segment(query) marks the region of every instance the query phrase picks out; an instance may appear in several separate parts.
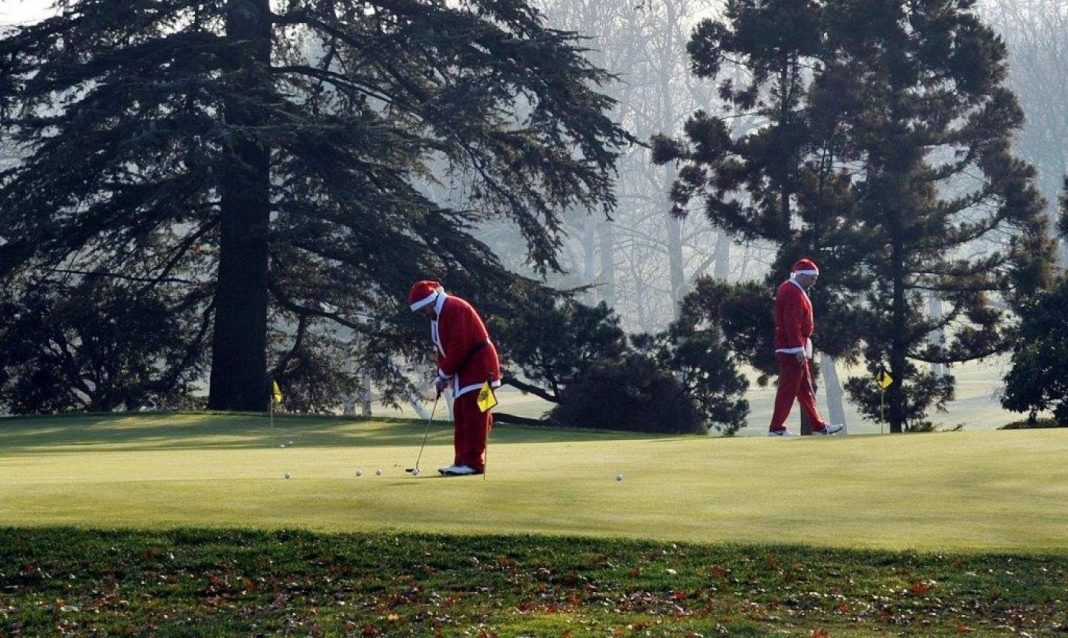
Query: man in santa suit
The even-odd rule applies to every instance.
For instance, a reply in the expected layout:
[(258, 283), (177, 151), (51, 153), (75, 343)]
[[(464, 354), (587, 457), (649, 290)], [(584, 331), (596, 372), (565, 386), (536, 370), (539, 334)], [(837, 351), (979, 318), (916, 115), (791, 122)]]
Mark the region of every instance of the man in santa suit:
[(431, 321), (431, 337), (437, 352), (437, 371), (435, 384), (438, 394), (450, 387), (453, 395), (454, 439), (454, 463), (438, 470), (441, 474), (449, 476), (481, 474), (485, 471), (485, 455), (488, 435), (492, 424), (492, 412), (480, 410), (477, 401), (479, 391), (488, 379), (493, 388), (500, 386), (500, 372), (498, 354), (483, 322), (473, 307), (466, 301), (458, 297), (446, 294), (439, 281), (423, 280), (415, 283), (410, 290), (408, 301), (412, 310), (420, 313)]
[(816, 404), (811, 373), (808, 361), (812, 356), (812, 344), (810, 339), (814, 328), (813, 310), (807, 291), (817, 280), (820, 271), (812, 260), (805, 258), (793, 265), (791, 276), (778, 287), (775, 298), (774, 313), (775, 331), (774, 344), (779, 370), (778, 387), (769, 432), (769, 436), (781, 436), (794, 435), (784, 425), (796, 398), (812, 423), (812, 433), (821, 435), (836, 434), (843, 429), (843, 425), (830, 425), (821, 417)]

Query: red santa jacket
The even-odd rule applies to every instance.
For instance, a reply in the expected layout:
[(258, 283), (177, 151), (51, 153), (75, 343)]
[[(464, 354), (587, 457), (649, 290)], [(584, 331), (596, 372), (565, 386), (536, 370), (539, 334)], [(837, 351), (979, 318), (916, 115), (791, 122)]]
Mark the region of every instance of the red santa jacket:
[(451, 381), (454, 398), (478, 389), (490, 378), (494, 387), (500, 386), (500, 371), (498, 354), (481, 319), (473, 307), (461, 298), (441, 293), (435, 303), (436, 319), (431, 322), (431, 333), (437, 352), (438, 377)]
[(793, 353), (804, 352), (811, 357), (811, 348), (809, 340), (814, 330), (814, 322), (812, 305), (806, 292), (792, 277), (778, 286), (775, 299), (774, 312), (775, 329), (774, 346), (777, 352)]

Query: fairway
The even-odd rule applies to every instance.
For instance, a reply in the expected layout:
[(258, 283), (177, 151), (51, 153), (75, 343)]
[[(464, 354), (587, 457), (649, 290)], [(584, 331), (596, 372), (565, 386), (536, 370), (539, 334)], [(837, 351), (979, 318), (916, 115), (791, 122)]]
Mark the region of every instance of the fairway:
[(470, 534), (538, 534), (637, 538), (675, 541), (792, 544), (852, 548), (1065, 553), (1068, 549), (1068, 429), (780, 439), (659, 436), (501, 426), (491, 436), (487, 477), (439, 478), (433, 469), (451, 462), (451, 425), (441, 420), (432, 426), (419, 478), (403, 472), (415, 462), (424, 429), (419, 421), (276, 417), (273, 424), (263, 415), (185, 414), (7, 419), (0, 422), (0, 518), (8, 526), (69, 525), (98, 528), (232, 527), (262, 529), (299, 528), (317, 531), (404, 531)]

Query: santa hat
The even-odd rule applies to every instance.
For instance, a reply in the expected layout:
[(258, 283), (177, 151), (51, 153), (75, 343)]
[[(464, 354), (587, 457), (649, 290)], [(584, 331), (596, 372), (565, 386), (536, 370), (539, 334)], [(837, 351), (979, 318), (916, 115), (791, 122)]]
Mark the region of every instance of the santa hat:
[(431, 280), (422, 280), (417, 282), (411, 287), (408, 298), (409, 303), (412, 311), (416, 311), (436, 301), (439, 294), (445, 292), (439, 282)]
[(815, 275), (813, 276), (819, 275), (819, 270), (814, 262), (807, 258), (802, 258), (792, 266), (792, 273), (794, 274)]

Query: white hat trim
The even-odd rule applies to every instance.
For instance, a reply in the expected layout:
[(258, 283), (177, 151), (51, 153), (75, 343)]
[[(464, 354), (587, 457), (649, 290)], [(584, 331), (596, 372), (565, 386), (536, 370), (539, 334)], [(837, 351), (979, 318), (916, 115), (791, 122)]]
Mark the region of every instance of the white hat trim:
[(437, 298), (440, 293), (440, 288), (431, 294), (416, 302), (411, 304), (411, 310), (416, 311), (434, 302)]
[(805, 269), (803, 270), (795, 270), (792, 274), (815, 275), (819, 275), (819, 271), (811, 269)]

